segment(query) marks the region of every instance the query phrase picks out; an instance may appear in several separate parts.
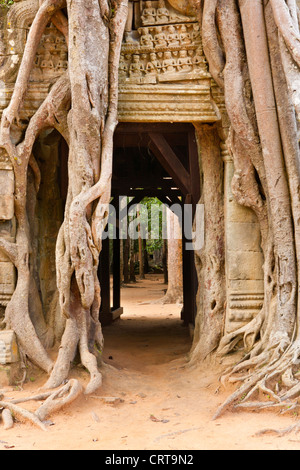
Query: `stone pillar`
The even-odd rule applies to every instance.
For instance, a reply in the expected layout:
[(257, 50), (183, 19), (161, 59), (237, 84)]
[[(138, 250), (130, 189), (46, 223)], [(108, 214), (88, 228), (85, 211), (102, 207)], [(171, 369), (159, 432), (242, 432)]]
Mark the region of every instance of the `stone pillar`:
[[(6, 153), (3, 149), (0, 153), (0, 236), (11, 242), (14, 242), (15, 229), (14, 210), (14, 175), (12, 166)], [(7, 305), (15, 289), (16, 277), (15, 268), (13, 264), (10, 260), (4, 253), (0, 251), (0, 307), (5, 308)]]
[(257, 218), (253, 211), (249, 208), (239, 205), (235, 200), (231, 190), (231, 183), (234, 172), (234, 165), (225, 143), (221, 143), (221, 147), (225, 170), (224, 180), (225, 226), (225, 243), (226, 275), (227, 303), (225, 325), (225, 334), (237, 329), (250, 321), (257, 315), (261, 308), (264, 296), (263, 271), (263, 256), (260, 246), (260, 232)]

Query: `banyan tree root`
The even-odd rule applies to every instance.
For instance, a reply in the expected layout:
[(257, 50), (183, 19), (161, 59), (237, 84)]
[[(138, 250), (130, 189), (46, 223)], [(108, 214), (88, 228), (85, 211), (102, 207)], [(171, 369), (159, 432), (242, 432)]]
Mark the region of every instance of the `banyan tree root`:
[[(100, 300), (100, 287), (97, 273), (102, 233), (106, 225), (112, 172), (112, 158), (113, 136), (117, 121), (118, 89), (118, 66), (123, 33), (127, 17), (127, 0), (113, 0), (109, 6), (106, 0), (73, 1), (65, 0), (41, 0), (39, 8), (31, 26), (10, 104), (3, 112), (0, 130), (0, 146), (6, 150), (13, 165), (15, 180), (15, 211), (17, 226), (16, 243), (0, 239), (0, 248), (16, 266), (18, 272), (16, 289), (6, 310), (5, 323), (15, 331), (20, 346), (25, 355), (50, 375), (46, 388), (56, 388), (67, 379), (71, 363), (78, 347), (82, 363), (90, 373), (91, 379), (86, 389), (86, 394), (94, 391), (102, 385), (102, 376), (98, 369), (99, 355), (98, 350), (102, 350), (103, 340), (99, 318)], [(27, 180), (29, 165), (38, 182), (37, 166), (32, 153), (34, 143), (42, 130), (55, 128), (65, 139), (69, 146), (69, 185), (64, 220), (58, 236), (56, 254), (57, 280), (61, 311), (67, 318), (66, 327), (58, 357), (54, 364), (48, 356), (45, 345), (41, 343), (30, 318), (30, 295), (32, 256), (29, 221), (27, 210)], [(13, 127), (19, 123), (20, 109), (25, 95), (39, 42), (50, 20), (65, 36), (69, 54), (69, 69), (52, 87), (47, 97), (30, 121), (25, 132), (20, 132), (20, 142), (13, 137)], [(61, 11), (67, 7), (67, 18)]]
[[(8, 401), (0, 400), (0, 406), (3, 410), (1, 414), (4, 426), (4, 429), (9, 429), (13, 427), (14, 419), (24, 419), (37, 426), (45, 432), (47, 429), (47, 424), (45, 420), (50, 414), (57, 411), (76, 400), (81, 394), (83, 390), (82, 386), (79, 381), (75, 379), (72, 379), (55, 391), (49, 391), (35, 396)], [(39, 401), (44, 400), (46, 401), (34, 412), (32, 412), (20, 407), (18, 404), (30, 401)]]
[(245, 369), (248, 372), (241, 376), (237, 376), (235, 380), (243, 383), (218, 409), (213, 418), (218, 419), (225, 411), (237, 409), (276, 409), (280, 408), (284, 412), (290, 411), (299, 408), (300, 380), (299, 362), (300, 354), (300, 344), (298, 339), (283, 350), (284, 344), (279, 344), (270, 351), (264, 351), (256, 357), (252, 364), (250, 360), (242, 361), (228, 373), (224, 382), (229, 380), (232, 375)]
[(224, 92), (226, 109), (230, 124), (228, 143), (235, 169), (232, 185), (232, 192), (238, 203), (252, 209), (257, 215), (261, 233), (261, 245), (264, 256), (264, 304), (260, 313), (249, 325), (224, 336), (219, 344), (218, 354), (225, 355), (243, 342), (245, 357), (224, 374), (221, 381), (239, 382), (240, 386), (215, 413), (215, 419), (228, 409), (249, 409), (280, 408), (285, 412), (298, 407), (297, 397), (300, 393), (299, 371), (300, 341), (299, 262), (300, 258), (299, 159), (300, 150), (297, 135), (297, 124), (299, 87), (294, 86), (299, 78), (300, 54), (299, 37), (299, 11), (295, 0), (212, 0), (192, 1), (196, 9), (202, 8), (200, 16), (202, 24), (203, 45), (213, 77)]
[[(70, 41), (69, 54), (70, 59), (69, 74), (71, 86), (72, 106), (68, 116), (68, 124), (70, 137), (69, 154), (69, 186), (64, 221), (58, 236), (56, 251), (57, 279), (61, 310), (67, 319), (67, 323), (58, 357), (46, 387), (56, 387), (66, 379), (77, 345), (82, 363), (90, 373), (90, 381), (84, 393), (92, 393), (102, 385), (102, 376), (98, 369), (98, 357), (97, 350), (102, 350), (103, 340), (99, 319), (100, 297), (100, 287), (97, 273), (102, 233), (107, 221), (112, 172), (113, 135), (117, 122), (118, 90), (118, 66), (123, 33), (127, 16), (127, 1), (116, 1), (113, 15), (110, 19), (109, 31), (105, 19), (108, 12), (105, 6), (106, 2), (100, 2), (100, 13), (98, 1), (91, 0), (89, 9), (84, 1), (75, 2), (67, 1), (70, 34), (74, 40)], [(102, 38), (102, 47), (90, 40), (92, 30), (94, 39)]]
[(267, 428), (262, 430), (256, 433), (255, 436), (259, 437), (263, 435), (270, 434), (276, 435), (279, 437), (281, 437), (291, 433), (295, 433), (296, 434), (300, 432), (300, 423), (299, 421), (293, 425), (289, 426), (286, 428), (279, 430), (281, 429), (277, 429)]
[(16, 418), (28, 420), (31, 423), (37, 426), (41, 429), (45, 431), (47, 430), (47, 428), (45, 424), (33, 413), (20, 407), (19, 406), (8, 402), (2, 401), (0, 401), (0, 407), (2, 407), (10, 411), (11, 414)]
[(2, 420), (4, 425), (4, 429), (7, 430), (13, 427), (13, 417), (11, 412), (8, 408), (4, 408), (1, 414)]
[(46, 400), (38, 409), (35, 413), (38, 418), (42, 421), (52, 413), (58, 410), (77, 399), (82, 392), (82, 387), (78, 380), (74, 379), (71, 379), (63, 386), (56, 391), (51, 394)]

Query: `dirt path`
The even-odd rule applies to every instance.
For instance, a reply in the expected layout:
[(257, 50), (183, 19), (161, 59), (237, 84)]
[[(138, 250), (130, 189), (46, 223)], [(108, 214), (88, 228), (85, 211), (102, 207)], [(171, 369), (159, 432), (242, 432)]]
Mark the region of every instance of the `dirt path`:
[[(180, 320), (180, 306), (142, 303), (162, 297), (165, 286), (155, 274), (139, 282), (135, 286), (122, 289), (122, 302), (125, 308), (122, 318), (104, 329), (105, 343), (104, 386), (92, 397), (82, 397), (67, 408), (50, 417), (54, 424), (45, 432), (27, 423), (17, 423), (12, 430), (4, 430), (0, 425), (0, 449), (27, 450), (144, 450), (277, 450), (300, 450), (300, 435), (292, 434), (282, 437), (270, 435), (256, 438), (255, 433), (267, 427), (282, 429), (296, 422), (297, 416), (278, 415), (274, 413), (228, 413), (216, 421), (212, 421), (213, 414), (229, 393), (229, 390), (216, 392), (218, 388), (218, 371), (212, 367), (195, 370), (185, 369), (186, 359), (191, 343), (188, 329), (183, 327)], [(22, 391), (6, 391), (6, 397), (34, 394), (45, 381), (43, 376), (32, 377)], [(83, 382), (87, 381), (87, 373), (82, 369), (74, 369), (73, 374)], [(119, 397), (118, 404), (109, 404), (99, 397)], [(36, 409), (37, 404), (27, 404), (28, 409)]]

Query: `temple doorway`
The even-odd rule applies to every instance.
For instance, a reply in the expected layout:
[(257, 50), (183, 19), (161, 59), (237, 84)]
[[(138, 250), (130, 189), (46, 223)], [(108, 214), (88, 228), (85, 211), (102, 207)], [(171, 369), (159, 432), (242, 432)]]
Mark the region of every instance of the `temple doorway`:
[[(145, 279), (141, 281), (137, 273), (138, 282), (124, 285), (124, 239), (121, 234), (120, 218), (135, 206), (150, 198), (154, 198), (170, 208), (180, 207), (182, 216), (180, 222), (182, 230), (182, 267), (183, 291), (182, 304), (168, 307), (168, 321), (177, 318), (177, 323), (166, 323), (162, 317), (162, 325), (172, 324), (175, 336), (179, 325), (193, 328), (195, 322), (196, 310), (197, 277), (194, 261), (194, 256), (188, 231), (183, 229), (185, 216), (184, 205), (191, 209), (193, 215), (200, 198), (200, 178), (198, 150), (193, 125), (188, 123), (120, 123), (116, 129), (114, 143), (114, 158), (112, 184), (112, 204), (116, 218), (116, 228), (104, 238), (99, 266), (102, 300), (100, 315), (101, 322), (106, 331), (113, 331), (115, 321), (121, 317), (121, 321), (128, 315), (139, 322), (147, 310), (149, 314), (146, 329), (150, 336), (160, 330), (159, 317), (163, 315), (163, 307), (157, 301), (168, 287), (164, 281), (164, 273), (151, 269), (145, 273)], [(130, 331), (134, 331), (134, 325), (139, 323), (131, 322)], [(125, 207), (120, 207), (120, 201), (126, 200)], [(133, 314), (139, 310), (141, 315)]]

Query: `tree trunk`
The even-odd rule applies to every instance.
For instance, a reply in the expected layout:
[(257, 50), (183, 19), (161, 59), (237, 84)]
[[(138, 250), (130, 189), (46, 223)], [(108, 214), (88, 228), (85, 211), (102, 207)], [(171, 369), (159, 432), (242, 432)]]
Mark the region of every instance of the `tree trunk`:
[[(30, 29), (12, 98), (8, 108), (4, 110), (1, 122), (0, 144), (7, 152), (13, 165), (15, 177), (15, 214), (17, 222), (16, 243), (9, 243), (1, 238), (0, 243), (1, 248), (16, 266), (18, 273), (16, 289), (6, 310), (5, 320), (7, 325), (15, 331), (22, 352), (51, 375), (45, 387), (57, 387), (68, 377), (70, 365), (78, 346), (82, 363), (90, 371), (91, 379), (85, 393), (89, 393), (101, 385), (101, 375), (97, 366), (98, 355), (96, 347), (102, 349), (103, 340), (98, 316), (100, 304), (100, 289), (97, 272), (102, 233), (107, 220), (107, 210), (110, 197), (110, 185), (112, 170), (112, 156), (113, 134), (117, 121), (118, 87), (118, 67), (120, 50), (127, 14), (127, 1), (114, 1), (110, 10), (105, 0), (72, 1), (68, 0), (45, 0), (40, 2), (40, 6)], [(33, 297), (31, 293), (33, 268), (31, 235), (29, 227), (28, 198), (32, 191), (27, 192), (28, 168), (29, 164), (33, 172), (37, 192), (39, 185), (39, 171), (32, 153), (34, 143), (42, 129), (56, 128), (69, 144), (69, 159), (68, 163), (69, 185), (63, 224), (58, 234), (56, 254), (57, 281), (61, 311), (67, 319), (60, 350), (55, 364), (51, 361), (36, 332), (29, 313)], [(20, 133), (19, 143), (12, 138), (12, 125), (19, 120), (20, 107), (26, 92), (38, 45), (46, 27), (50, 20), (64, 33), (69, 49), (69, 69), (52, 87), (47, 98), (30, 121), (24, 136)], [(60, 9), (67, 7), (67, 19)]]
[[(245, 351), (244, 359), (227, 371), (224, 379), (240, 381), (241, 385), (218, 410), (216, 417), (230, 406), (243, 406), (244, 402), (259, 396), (260, 390), (271, 395), (275, 404), (295, 397), (299, 393), (300, 383), (293, 374), (297, 369), (299, 354), (299, 298), (297, 294), (299, 281), (299, 151), (297, 117), (299, 110), (299, 93), (298, 89), (300, 64), (299, 29), (296, 0), (274, 0), (214, 0), (192, 1), (203, 27), (203, 45), (213, 77), (224, 91), (226, 108), (231, 126), (227, 144), (234, 160), (235, 173), (232, 183), (232, 190), (239, 204), (252, 208), (257, 215), (261, 231), (261, 244), (264, 255), (264, 305), (257, 317), (244, 327), (221, 338), (217, 354), (226, 354), (239, 337), (244, 339)], [(258, 408), (264, 403), (257, 403)]]
[(223, 331), (226, 292), (225, 279), (225, 250), (224, 217), (223, 176), (223, 163), (221, 155), (220, 140), (217, 129), (207, 125), (196, 126), (196, 134), (201, 157), (201, 163), (203, 175), (203, 185), (200, 203), (204, 205), (205, 243), (202, 249), (195, 251), (195, 260), (199, 286), (196, 322), (191, 357), (191, 364), (203, 360), (218, 348)]
[[(139, 258), (139, 278), (141, 279), (145, 279), (144, 266), (144, 259), (143, 242), (140, 223), (138, 229), (139, 233), (138, 240)], [(140, 207), (138, 210), (138, 215), (140, 218)]]
[(182, 262), (182, 229), (177, 215), (167, 208), (166, 214), (167, 216), (168, 249), (167, 253), (168, 273), (168, 287), (165, 295), (162, 299), (162, 303), (182, 303), (183, 299), (183, 285)]

